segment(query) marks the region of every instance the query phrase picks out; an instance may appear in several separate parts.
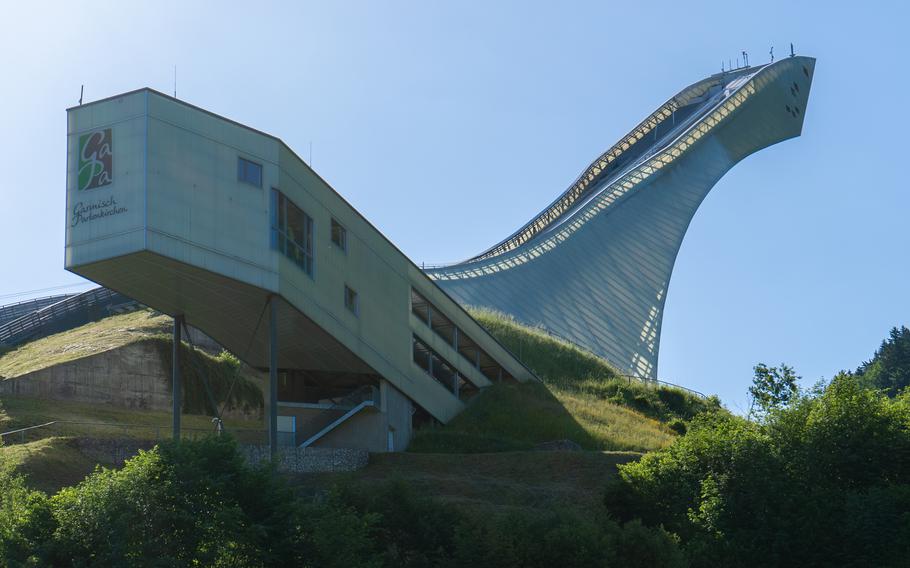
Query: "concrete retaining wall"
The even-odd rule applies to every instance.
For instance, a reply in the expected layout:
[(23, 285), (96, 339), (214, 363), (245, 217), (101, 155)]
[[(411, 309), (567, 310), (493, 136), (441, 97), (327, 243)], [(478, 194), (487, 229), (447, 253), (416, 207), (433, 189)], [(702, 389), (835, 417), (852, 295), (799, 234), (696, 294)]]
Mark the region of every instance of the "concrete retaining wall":
[(106, 403), (121, 407), (148, 410), (171, 410), (171, 394), (166, 382), (171, 374), (164, 369), (159, 350), (153, 342), (139, 342), (43, 369), (17, 377), (0, 381), (0, 395), (17, 396), (90, 403)]
[[(300, 473), (337, 472), (355, 471), (367, 467), (369, 460), (369, 451), (362, 449), (340, 448), (307, 448), (285, 447), (279, 449), (277, 458), (279, 471)], [(240, 447), (241, 452), (251, 464), (255, 465), (264, 462), (268, 462), (271, 458), (268, 446), (259, 446), (245, 445)]]
[[(287, 447), (279, 449), (277, 469), (282, 472), (305, 473), (356, 471), (367, 466), (369, 461), (369, 454), (366, 450), (337, 448), (308, 448), (304, 449)], [(139, 450), (149, 450), (157, 444), (153, 441), (140, 441), (124, 439), (77, 438), (76, 443), (80, 451), (87, 456), (104, 463), (112, 463), (119, 468), (128, 459), (138, 454)], [(252, 466), (269, 462), (271, 458), (268, 446), (254, 445), (238, 445), (239, 451)]]
[[(165, 368), (158, 346), (152, 341), (141, 341), (114, 349), (56, 365), (17, 377), (0, 381), (0, 396), (13, 396), (99, 404), (108, 404), (129, 409), (171, 411), (172, 401), (169, 385), (171, 380), (170, 369)], [(225, 410), (225, 417), (259, 418), (258, 412), (250, 414), (237, 410)]]

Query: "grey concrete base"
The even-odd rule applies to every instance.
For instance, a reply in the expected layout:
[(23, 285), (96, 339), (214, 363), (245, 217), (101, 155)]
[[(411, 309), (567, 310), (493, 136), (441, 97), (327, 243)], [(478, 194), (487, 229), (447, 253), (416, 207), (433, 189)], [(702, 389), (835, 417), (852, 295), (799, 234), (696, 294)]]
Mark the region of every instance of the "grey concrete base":
[[(284, 472), (300, 473), (345, 472), (359, 470), (367, 466), (370, 458), (367, 450), (343, 448), (294, 448), (286, 447), (279, 449), (277, 456), (277, 470)], [(157, 444), (152, 441), (140, 441), (125, 439), (78, 438), (75, 443), (82, 453), (100, 462), (111, 463), (118, 467), (122, 466), (124, 462), (138, 454), (139, 450), (150, 450)], [(239, 451), (252, 466), (270, 462), (271, 457), (268, 445), (238, 445)]]
[[(369, 461), (369, 451), (361, 449), (339, 448), (310, 448), (281, 447), (276, 456), (278, 471), (301, 473), (334, 472), (356, 471), (367, 466)], [(265, 445), (258, 446), (247, 445), (239, 447), (250, 464), (255, 465), (269, 461), (271, 457), (269, 447)]]
[[(129, 409), (163, 411), (171, 412), (170, 370), (165, 368), (158, 346), (152, 341), (142, 341), (56, 365), (13, 378), (0, 380), (0, 396), (9, 396), (110, 405)], [(259, 419), (258, 412), (250, 414), (238, 409), (225, 409), (224, 417)]]

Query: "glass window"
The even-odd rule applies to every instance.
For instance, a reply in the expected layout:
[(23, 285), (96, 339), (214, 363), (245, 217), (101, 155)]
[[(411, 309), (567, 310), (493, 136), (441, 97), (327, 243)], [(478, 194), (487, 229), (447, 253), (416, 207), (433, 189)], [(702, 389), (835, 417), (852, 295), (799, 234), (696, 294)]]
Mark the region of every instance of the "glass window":
[(251, 161), (241, 157), (238, 157), (238, 180), (244, 182), (249, 183), (258, 187), (262, 187), (262, 165)]
[(331, 241), (343, 251), (347, 251), (346, 240), (346, 229), (336, 220), (332, 217), (331, 222)]
[(359, 298), (357, 292), (350, 288), (349, 286), (345, 285), (344, 290), (344, 299), (345, 307), (354, 314), (359, 316)]
[(313, 247), (314, 223), (312, 218), (279, 191), (273, 188), (271, 203), (271, 245), (274, 250), (278, 250), (297, 264), (309, 275), (313, 276)]

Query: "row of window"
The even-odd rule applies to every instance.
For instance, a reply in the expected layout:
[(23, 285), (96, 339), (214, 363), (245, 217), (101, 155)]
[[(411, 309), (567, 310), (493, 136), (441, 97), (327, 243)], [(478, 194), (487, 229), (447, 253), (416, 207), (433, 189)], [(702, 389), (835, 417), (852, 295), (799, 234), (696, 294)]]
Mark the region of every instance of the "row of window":
[(464, 379), (455, 367), (438, 354), (415, 335), (412, 336), (413, 356), (414, 362), (456, 397), (464, 401), (477, 393), (477, 388), (471, 383)]
[[(270, 196), (271, 228), (271, 248), (279, 251), (294, 262), (310, 277), (314, 277), (314, 221), (310, 216), (278, 190), (273, 188)], [(331, 224), (331, 241), (345, 252), (347, 246), (346, 231), (333, 217)], [(344, 288), (344, 306), (355, 315), (359, 317), (359, 297), (356, 291), (346, 284)]]
[(411, 293), (411, 312), (456, 350), (461, 356), (490, 380), (494, 382), (500, 381), (504, 378), (508, 379), (512, 378), (497, 362), (438, 309), (422, 295), (412, 288)]
[[(295, 262), (310, 277), (314, 277), (314, 220), (304, 211), (280, 191), (273, 188), (270, 195), (270, 215), (271, 247)], [(414, 314), (448, 342), (466, 359), (491, 380), (502, 380), (504, 373), (502, 367), (468, 337), (436, 308), (412, 288), (411, 293), (411, 309)], [(415, 336), (413, 340), (413, 358), (416, 363), (457, 397), (464, 398), (477, 389), (474, 385), (464, 380), (454, 367)], [(239, 156), (238, 161), (238, 180), (262, 188), (262, 166)], [(343, 252), (347, 253), (347, 231), (336, 219), (332, 218), (330, 224), (330, 241)], [(359, 316), (359, 295), (352, 287), (344, 285), (344, 305), (354, 316)]]

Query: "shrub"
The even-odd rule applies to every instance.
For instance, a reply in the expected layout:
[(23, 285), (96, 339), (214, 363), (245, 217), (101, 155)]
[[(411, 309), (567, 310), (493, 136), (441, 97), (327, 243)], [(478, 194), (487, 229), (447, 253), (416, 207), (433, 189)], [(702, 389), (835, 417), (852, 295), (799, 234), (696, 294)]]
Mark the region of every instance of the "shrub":
[(166, 565), (171, 566), (200, 565), (259, 565), (282, 561), (292, 554), (291, 494), (269, 470), (248, 467), (230, 439), (225, 436), (207, 438), (199, 441), (163, 444), (128, 461), (121, 470), (99, 469), (77, 486), (62, 490), (50, 500), (56, 528), (48, 556), (52, 564), (61, 566), (96, 565)]
[[(839, 564), (844, 565), (901, 565), (909, 551), (910, 515), (906, 514), (910, 489), (910, 413), (902, 400), (892, 401), (875, 391), (865, 390), (852, 375), (840, 375), (818, 396), (801, 398), (789, 408), (773, 411), (761, 425), (723, 413), (703, 414), (691, 422), (688, 433), (667, 449), (644, 456), (639, 462), (620, 466), (620, 475), (608, 488), (604, 498), (608, 509), (620, 520), (639, 518), (648, 526), (662, 525), (679, 536), (689, 558), (695, 566), (730, 565), (746, 566)], [(811, 535), (811, 546), (807, 546), (806, 535)]]

